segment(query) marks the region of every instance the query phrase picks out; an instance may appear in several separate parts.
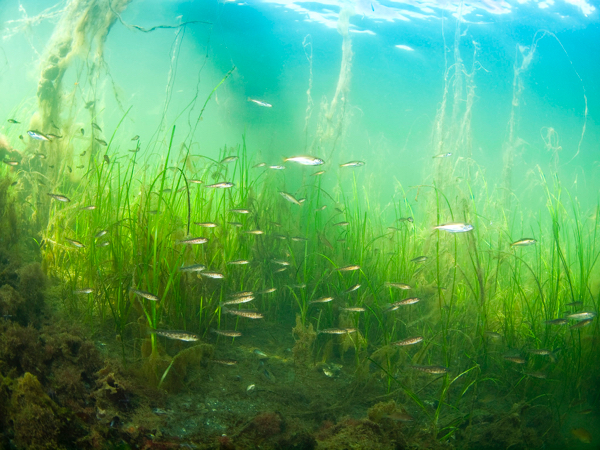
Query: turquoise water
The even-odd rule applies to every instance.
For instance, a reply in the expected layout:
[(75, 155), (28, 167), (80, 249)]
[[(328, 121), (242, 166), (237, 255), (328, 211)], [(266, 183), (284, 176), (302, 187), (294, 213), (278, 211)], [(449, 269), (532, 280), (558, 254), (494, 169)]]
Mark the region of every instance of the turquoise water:
[[(160, 124), (171, 61), (175, 62), (166, 120), (170, 124), (195, 92), (200, 73), (200, 95), (205, 95), (232, 66), (236, 67), (233, 77), (208, 105), (205, 121), (197, 131), (204, 151), (213, 154), (224, 142), (235, 143), (246, 126), (249, 141), (259, 150), (276, 159), (305, 149), (313, 140), (322, 98), (333, 98), (340, 69), (342, 39), (336, 29), (338, 5), (303, 4), (299, 7), (284, 3), (204, 2), (131, 2), (122, 15), (125, 22), (150, 27), (157, 22), (174, 25), (177, 21), (202, 20), (211, 24), (193, 24), (182, 30), (178, 41), (175, 30), (159, 30), (146, 34), (115, 25), (108, 37), (105, 59), (120, 96), (118, 104), (107, 79), (104, 100), (108, 114), (103, 119), (111, 129), (118, 122), (125, 103), (136, 100), (125, 127), (151, 132)], [(531, 64), (523, 75), (523, 91), (518, 116), (518, 136), (528, 144), (516, 164), (525, 172), (537, 164), (547, 167), (551, 162), (542, 137), (545, 128), (555, 128), (562, 147), (559, 160), (570, 180), (581, 166), (591, 170), (598, 131), (594, 118), (599, 93), (595, 82), (600, 67), (594, 55), (598, 44), (597, 10), (591, 5), (577, 7), (560, 2), (546, 9), (537, 4), (496, 6), (503, 13), (493, 13), (494, 7), (476, 3), (464, 5), (459, 48), (466, 70), (472, 71), (474, 43), (478, 46), (475, 67), (476, 96), (471, 122), (473, 155), (492, 180), (497, 180), (511, 107), (514, 66), (521, 61), (517, 46), (531, 46), (535, 33), (545, 29), (555, 35), (541, 38)], [(349, 157), (367, 154), (386, 161), (385, 180), (401, 176), (403, 185), (416, 185), (430, 164), (433, 122), (444, 91), (444, 69), (453, 65), (454, 37), (459, 9), (455, 6), (384, 4), (366, 2), (359, 4), (349, 3), (352, 56), (348, 99), (351, 118), (343, 150)], [(39, 25), (7, 21), (23, 19), (15, 6), (2, 11), (5, 26), (2, 115), (8, 117), (19, 102), (34, 94), (39, 57), (57, 19), (40, 20)], [(312, 46), (313, 84), (311, 95), (314, 105), (306, 136), (304, 132), (310, 67), (302, 44), (305, 38)], [(45, 11), (52, 3), (22, 3), (28, 18)], [(248, 97), (261, 97), (275, 106), (265, 111), (246, 101)], [(401, 21), (390, 16), (406, 11), (423, 16)], [(584, 121), (584, 88), (589, 108), (586, 133), (581, 140)], [(85, 74), (67, 73), (67, 80), (74, 82)], [(186, 113), (176, 123), (186, 127)]]

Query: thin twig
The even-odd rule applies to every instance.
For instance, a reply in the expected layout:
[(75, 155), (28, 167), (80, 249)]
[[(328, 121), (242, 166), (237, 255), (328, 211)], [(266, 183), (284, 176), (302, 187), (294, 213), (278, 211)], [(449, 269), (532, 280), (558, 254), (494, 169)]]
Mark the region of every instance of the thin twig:
[(182, 23), (178, 25), (162, 25), (154, 26), (150, 28), (146, 28), (136, 25), (126, 24), (128, 23), (124, 22), (119, 13), (114, 10), (111, 3), (109, 1), (109, 6), (111, 10), (121, 23), (121, 24), (130, 29), (138, 30), (147, 33), (154, 31), (158, 29), (175, 29), (191, 24), (203, 24), (212, 25), (212, 22), (200, 21), (187, 21)]

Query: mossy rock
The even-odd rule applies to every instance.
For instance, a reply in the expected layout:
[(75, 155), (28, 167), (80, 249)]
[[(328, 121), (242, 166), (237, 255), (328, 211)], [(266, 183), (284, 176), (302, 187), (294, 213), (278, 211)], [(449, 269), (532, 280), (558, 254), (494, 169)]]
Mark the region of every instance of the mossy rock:
[(341, 422), (333, 426), (326, 430), (320, 432), (317, 438), (319, 449), (328, 450), (348, 449), (357, 450), (392, 450), (396, 447), (385, 435), (379, 425), (368, 420), (362, 420), (346, 419)]
[(376, 423), (380, 422), (382, 418), (391, 414), (395, 412), (397, 408), (396, 402), (393, 400), (389, 400), (391, 401), (377, 403), (368, 410), (367, 416), (369, 420)]
[(313, 347), (317, 334), (314, 330), (312, 324), (309, 324), (306, 328), (302, 323), (301, 318), (298, 314), (296, 317), (296, 326), (292, 329), (292, 333), (296, 342), (292, 350), (294, 361), (296, 368), (301, 370), (310, 367), (312, 364), (312, 359)]
[(0, 314), (4, 317), (16, 322), (26, 326), (29, 321), (29, 315), (25, 298), (18, 293), (12, 286), (5, 284), (0, 289)]
[(18, 270), (19, 278), (19, 292), (26, 299), (28, 308), (32, 313), (31, 320), (39, 319), (44, 307), (44, 290), (47, 284), (47, 279), (40, 264), (36, 262), (27, 265)]
[(4, 374), (15, 378), (27, 372), (32, 372), (37, 376), (42, 376), (46, 373), (48, 359), (52, 356), (47, 354), (39, 338), (39, 332), (34, 328), (30, 326), (24, 327), (14, 323), (8, 322), (0, 325), (0, 332), (2, 335), (0, 342), (0, 358), (6, 365)]
[(193, 377), (200, 375), (203, 361), (212, 357), (214, 350), (212, 345), (203, 343), (180, 351), (173, 359), (167, 374), (164, 377), (161, 387), (170, 392), (177, 392), (183, 389), (190, 382)]
[(12, 395), (11, 404), (11, 415), (14, 431), (15, 442), (20, 449), (35, 450), (58, 450), (63, 448), (58, 441), (61, 431), (62, 425), (60, 417), (60, 408), (48, 397), (38, 379), (28, 371), (24, 376), (18, 379)]

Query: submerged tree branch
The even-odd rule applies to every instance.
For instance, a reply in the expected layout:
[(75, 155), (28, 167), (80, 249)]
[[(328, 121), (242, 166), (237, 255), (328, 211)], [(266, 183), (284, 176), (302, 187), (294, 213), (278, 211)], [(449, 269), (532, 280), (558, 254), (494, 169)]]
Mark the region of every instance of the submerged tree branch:
[(112, 7), (109, 1), (110, 8), (113, 13), (124, 26), (130, 29), (138, 30), (147, 33), (154, 31), (158, 29), (175, 29), (191, 24), (203, 24), (212, 25), (212, 22), (200, 21), (187, 21), (182, 23), (178, 25), (160, 25), (154, 26), (150, 28), (146, 28), (136, 25), (129, 24), (123, 21), (119, 13), (117, 13)]

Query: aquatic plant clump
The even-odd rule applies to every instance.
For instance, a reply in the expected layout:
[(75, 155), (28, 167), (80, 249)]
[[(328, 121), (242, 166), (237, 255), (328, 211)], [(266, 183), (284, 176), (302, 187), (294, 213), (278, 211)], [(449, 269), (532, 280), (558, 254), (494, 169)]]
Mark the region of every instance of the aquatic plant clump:
[[(380, 380), (413, 406), (411, 412), (438, 427), (448, 401), (460, 409), (463, 397), (484, 390), (489, 376), (508, 385), (516, 396), (543, 392), (545, 380), (557, 376), (571, 381), (560, 386), (566, 399), (578, 394), (576, 386), (594, 373), (592, 364), (584, 361), (594, 348), (574, 339), (579, 333), (595, 333), (595, 309), (585, 316), (565, 315), (565, 307), (574, 312), (594, 306), (587, 285), (593, 267), (584, 263), (599, 253), (593, 236), (581, 247), (566, 248), (560, 243), (574, 235), (592, 236), (596, 222), (568, 224), (566, 216), (553, 205), (534, 239), (498, 240), (481, 221), (441, 223), (421, 226), (416, 218), (404, 226), (415, 227), (415, 233), (384, 232), (375, 252), (366, 250), (387, 224), (374, 217), (367, 221), (370, 211), (347, 201), (345, 243), (335, 239), (338, 227), (326, 224), (336, 217), (314, 207), (322, 203), (309, 192), (299, 205), (282, 198), (270, 181), (244, 178), (248, 190), (240, 189), (242, 175), (252, 173), (243, 145), (238, 158), (247, 166), (234, 165), (231, 172), (213, 163), (194, 172), (161, 170), (139, 197), (128, 197), (134, 191), (136, 163), (132, 157), (123, 178), (111, 179), (111, 169), (80, 192), (97, 192), (96, 182), (111, 186), (109, 197), (65, 192), (70, 204), (58, 210), (56, 232), (45, 235), (44, 260), (50, 273), (68, 282), (64, 308), (82, 313), (93, 327), (114, 326), (123, 344), (145, 337), (151, 345), (150, 354), (174, 352), (171, 362), (153, 365), (148, 382), (170, 391), (179, 383), (189, 383), (184, 346), (216, 335), (231, 342), (199, 358), (195, 364), (238, 365), (235, 348), (257, 332), (280, 322), (292, 330), (291, 363), (300, 381), (317, 375), (336, 380), (347, 366), (368, 379)], [(235, 186), (222, 191), (205, 188), (190, 189), (189, 178), (207, 182), (206, 175), (216, 169)], [(560, 185), (546, 186), (551, 202), (561, 201)], [(438, 216), (452, 218), (453, 206), (439, 204)], [(475, 240), (483, 238), (494, 246), (492, 251), (481, 251)], [(126, 325), (132, 318), (144, 324), (137, 332)], [(425, 238), (438, 242), (426, 252), (422, 251)], [(460, 214), (486, 210), (475, 203)], [(218, 225), (209, 229), (193, 223), (208, 220)], [(438, 407), (431, 411), (424, 401), (435, 397)], [(558, 352), (558, 348), (576, 345), (577, 351)], [(563, 316), (566, 326), (555, 326), (552, 321)], [(569, 261), (585, 261), (576, 272)], [(91, 204), (96, 208), (90, 214), (82, 208)], [(425, 396), (415, 393), (427, 385)], [(466, 351), (471, 356), (466, 360), (460, 357)], [(81, 246), (69, 245), (69, 241), (81, 242)], [(295, 327), (288, 316), (296, 315)]]

